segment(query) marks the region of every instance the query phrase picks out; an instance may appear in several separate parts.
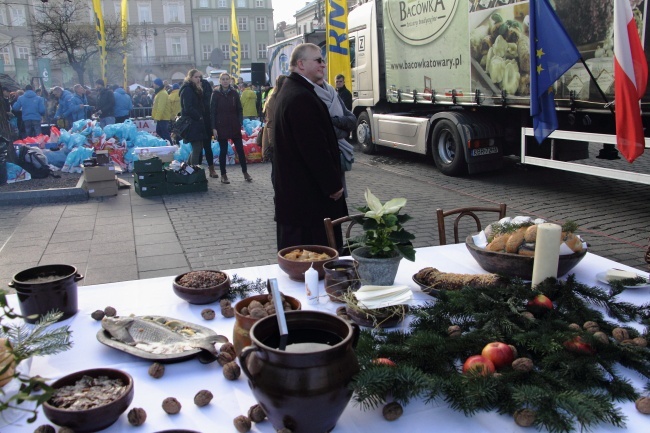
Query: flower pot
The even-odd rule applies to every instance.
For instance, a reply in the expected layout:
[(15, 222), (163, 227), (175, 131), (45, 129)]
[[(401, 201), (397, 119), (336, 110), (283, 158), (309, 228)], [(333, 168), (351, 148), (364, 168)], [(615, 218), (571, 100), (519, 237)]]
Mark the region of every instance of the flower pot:
[(385, 258), (378, 258), (370, 257), (369, 253), (370, 249), (367, 247), (361, 247), (352, 251), (352, 257), (359, 263), (358, 268), (359, 276), (363, 285), (377, 285), (388, 286), (393, 284), (399, 268), (399, 264), (402, 258), (400, 254), (395, 252), (393, 257)]

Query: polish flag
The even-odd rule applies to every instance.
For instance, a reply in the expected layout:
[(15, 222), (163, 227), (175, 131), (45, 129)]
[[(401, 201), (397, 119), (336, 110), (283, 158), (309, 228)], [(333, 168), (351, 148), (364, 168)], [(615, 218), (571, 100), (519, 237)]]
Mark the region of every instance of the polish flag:
[(632, 162), (644, 152), (645, 143), (640, 111), (639, 101), (645, 93), (648, 74), (647, 64), (643, 48), (641, 44), (629, 0), (615, 0), (614, 5), (615, 12), (614, 35), (615, 111), (617, 144), (617, 148), (630, 163)]

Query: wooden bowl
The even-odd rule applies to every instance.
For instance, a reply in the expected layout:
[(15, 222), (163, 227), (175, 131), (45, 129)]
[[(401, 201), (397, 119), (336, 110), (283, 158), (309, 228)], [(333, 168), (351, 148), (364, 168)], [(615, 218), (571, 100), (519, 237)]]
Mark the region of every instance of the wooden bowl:
[[(360, 326), (378, 328), (391, 328), (397, 326), (406, 316), (409, 310), (408, 305), (403, 305), (402, 311), (400, 312), (390, 308), (383, 308), (372, 310), (364, 310), (360, 311), (345, 305), (346, 313), (351, 320)], [(371, 315), (364, 312), (367, 311), (373, 315)]]
[[(534, 257), (530, 257), (509, 253), (488, 251), (478, 247), (474, 244), (472, 236), (468, 236), (466, 240), (466, 246), (470, 253), (482, 268), (487, 271), (493, 273), (513, 277), (518, 277), (527, 280), (532, 280)], [(587, 252), (585, 248), (585, 250), (568, 255), (560, 255), (559, 258), (557, 278), (566, 274), (578, 264), (583, 259)]]
[[(282, 249), (277, 253), (278, 263), (281, 269), (294, 281), (304, 281), (304, 274), (310, 267), (313, 262), (313, 268), (318, 272), (319, 280), (323, 279), (325, 275), (323, 265), (330, 260), (338, 259), (339, 255), (337, 250), (326, 246), (316, 245), (300, 245)], [(314, 261), (299, 261), (286, 259), (284, 255), (296, 249), (306, 250), (318, 253), (325, 253), (331, 257), (322, 260)]]
[(59, 408), (53, 405), (48, 401), (43, 404), (43, 412), (48, 419), (55, 424), (71, 428), (75, 432), (82, 433), (93, 432), (104, 430), (117, 421), (120, 416), (130, 405), (134, 396), (134, 387), (133, 378), (127, 373), (120, 370), (107, 368), (94, 368), (73, 373), (63, 377), (54, 382), (51, 386), (55, 389), (74, 384), (85, 375), (95, 378), (105, 376), (111, 379), (121, 379), (126, 386), (125, 392), (115, 400), (107, 404), (86, 410), (71, 410)]
[(189, 273), (183, 273), (174, 278), (173, 287), (174, 293), (181, 298), (191, 304), (203, 305), (213, 303), (219, 300), (229, 292), (231, 280), (229, 275), (225, 272), (212, 270), (202, 270), (205, 272), (218, 272), (226, 275), (226, 280), (218, 285), (204, 288), (193, 288), (180, 285), (179, 280), (185, 275)]

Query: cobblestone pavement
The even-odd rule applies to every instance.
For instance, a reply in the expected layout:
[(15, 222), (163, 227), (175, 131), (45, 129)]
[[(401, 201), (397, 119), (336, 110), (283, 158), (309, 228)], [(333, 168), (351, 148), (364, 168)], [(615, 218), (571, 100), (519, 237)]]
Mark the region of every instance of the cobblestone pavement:
[[(96, 284), (177, 274), (192, 269), (227, 269), (276, 263), (276, 240), (269, 164), (251, 164), (248, 172), (255, 178), (253, 183), (245, 182), (238, 166), (229, 167), (230, 186), (211, 179), (208, 192), (148, 198), (140, 198), (133, 189), (121, 190), (117, 197), (90, 200), (85, 203), (0, 206), (0, 281), (6, 282), (19, 270), (40, 264), (63, 263), (75, 265), (85, 277), (80, 284)], [(561, 223), (569, 219), (577, 222), (592, 252), (643, 270), (648, 270), (643, 258), (650, 231), (648, 216), (650, 187), (626, 182), (536, 167), (519, 167), (514, 159), (507, 161), (504, 170), (467, 177), (452, 178), (442, 175), (426, 157), (383, 148), (378, 155), (357, 154), (353, 170), (346, 174), (349, 193), (348, 204), (351, 212), (364, 203), (363, 193), (367, 187), (383, 201), (396, 197), (407, 197), (406, 211), (414, 218), (407, 225), (416, 236), (415, 247), (438, 245), (435, 208), (449, 209), (462, 206), (507, 203), (509, 216), (530, 215)], [(643, 161), (634, 167), (650, 166)]]

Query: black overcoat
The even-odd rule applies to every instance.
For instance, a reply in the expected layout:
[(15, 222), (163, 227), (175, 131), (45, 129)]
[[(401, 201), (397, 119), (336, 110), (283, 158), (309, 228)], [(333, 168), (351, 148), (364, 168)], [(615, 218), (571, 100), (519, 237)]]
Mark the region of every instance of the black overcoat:
[(281, 91), (275, 96), (274, 121), (273, 132), (274, 136), (275, 208), (276, 222), (298, 226), (312, 226), (323, 223), (323, 219), (327, 217), (334, 219), (347, 215), (347, 204), (343, 197), (335, 201), (328, 197), (342, 189), (341, 165), (337, 140), (327, 107), (317, 95), (312, 84), (299, 74), (293, 72), (285, 82)]
[(184, 139), (187, 142), (196, 142), (205, 140), (207, 137), (203, 116), (203, 108), (202, 97), (197, 94), (192, 84), (188, 82), (184, 82), (180, 90), (181, 115), (190, 117), (192, 121), (189, 131)]
[(218, 138), (221, 139), (226, 138), (230, 139), (237, 138), (241, 138), (241, 127), (243, 123), (243, 112), (239, 94), (231, 85), (226, 92), (221, 91), (221, 87), (218, 85), (212, 93), (210, 105), (210, 111), (212, 123), (212, 128), (217, 130)]

